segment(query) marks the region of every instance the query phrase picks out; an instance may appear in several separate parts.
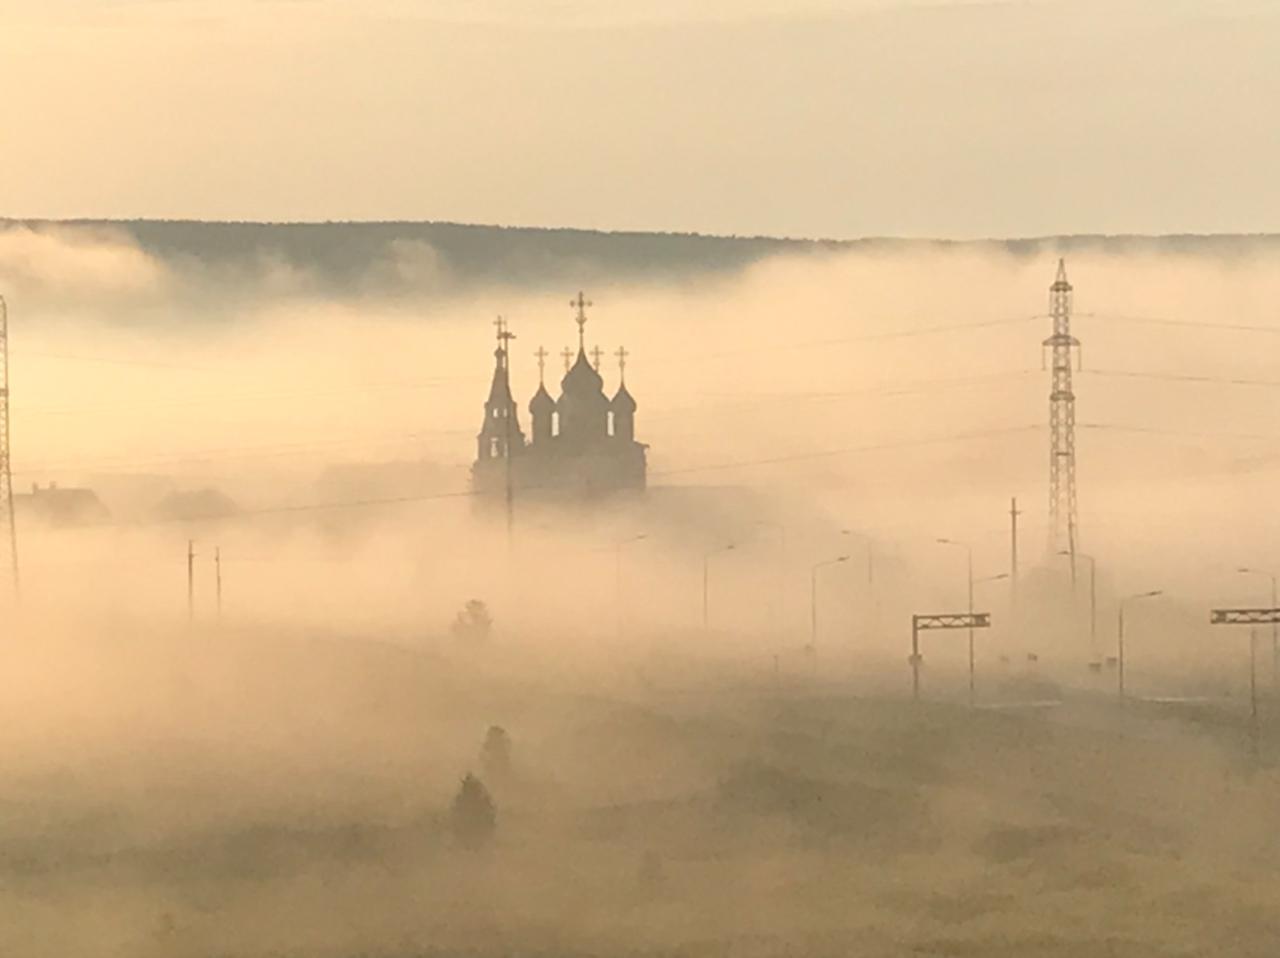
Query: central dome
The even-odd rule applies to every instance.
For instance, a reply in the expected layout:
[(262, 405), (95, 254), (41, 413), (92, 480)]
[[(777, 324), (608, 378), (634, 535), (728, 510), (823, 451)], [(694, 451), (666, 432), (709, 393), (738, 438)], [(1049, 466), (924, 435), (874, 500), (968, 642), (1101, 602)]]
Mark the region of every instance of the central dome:
[(567, 395), (582, 395), (590, 393), (603, 393), (603, 380), (599, 373), (593, 368), (584, 351), (580, 348), (576, 361), (562, 379), (562, 391)]

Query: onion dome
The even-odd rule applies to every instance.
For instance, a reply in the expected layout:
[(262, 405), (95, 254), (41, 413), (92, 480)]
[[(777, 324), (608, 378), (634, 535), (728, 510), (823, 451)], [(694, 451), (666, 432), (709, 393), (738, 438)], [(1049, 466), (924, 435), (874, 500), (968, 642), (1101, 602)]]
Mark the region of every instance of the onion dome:
[(555, 408), (555, 401), (547, 391), (544, 384), (540, 383), (538, 389), (532, 398), (529, 404), (529, 409), (532, 414), (536, 416), (548, 415), (554, 412)]
[(624, 382), (620, 387), (612, 400), (611, 405), (614, 412), (631, 413), (635, 412), (637, 408), (637, 403), (627, 389)]
[(588, 359), (584, 350), (580, 348), (575, 362), (562, 379), (562, 392), (566, 395), (589, 395), (602, 393), (603, 387), (603, 379)]

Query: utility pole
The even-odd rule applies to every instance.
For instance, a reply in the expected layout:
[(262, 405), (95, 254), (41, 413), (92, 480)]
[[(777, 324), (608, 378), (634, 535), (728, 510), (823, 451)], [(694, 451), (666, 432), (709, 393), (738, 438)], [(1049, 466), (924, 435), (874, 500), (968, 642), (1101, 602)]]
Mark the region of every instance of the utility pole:
[(1051, 348), (1050, 443), (1049, 534), (1048, 554), (1064, 551), (1068, 554), (1073, 588), (1076, 580), (1077, 520), (1077, 503), (1075, 453), (1075, 413), (1072, 380), (1072, 351), (1079, 348), (1081, 342), (1071, 335), (1072, 287), (1067, 278), (1064, 259), (1060, 259), (1055, 280), (1050, 289), (1050, 311), (1053, 323), (1053, 334), (1043, 342), (1043, 346)]
[(1253, 755), (1256, 760), (1259, 754), (1260, 736), (1256, 668), (1257, 632), (1255, 628), (1250, 630), (1250, 706), (1251, 710), (1250, 723), (1250, 736)]
[(1016, 612), (1017, 608), (1018, 588), (1018, 519), (1021, 513), (1017, 505), (1017, 497), (1012, 497), (1011, 502), (1010, 516), (1011, 522), (1011, 549), (1010, 572), (1011, 605)]
[(0, 522), (7, 526), (8, 547), (12, 588), (15, 602), (20, 601), (20, 582), (12, 482), (10, 447), (10, 390), (8, 348), (8, 320), (7, 305), (4, 297), (0, 295)]
[(188, 540), (187, 561), (187, 591), (188, 621), (190, 625), (193, 621), (194, 615), (194, 560), (195, 556), (193, 540)]
[[(1280, 634), (1277, 623), (1273, 621), (1271, 625), (1272, 659), (1272, 683), (1273, 691), (1280, 691)], [(1277, 594), (1277, 574), (1270, 571), (1245, 567), (1241, 567), (1236, 571), (1243, 574), (1254, 574), (1267, 576), (1271, 584), (1271, 604), (1273, 608), (1280, 607)]]
[(1097, 604), (1096, 581), (1096, 558), (1091, 555), (1087, 556), (1090, 566), (1090, 639), (1091, 657), (1096, 662), (1100, 655), (1097, 640)]

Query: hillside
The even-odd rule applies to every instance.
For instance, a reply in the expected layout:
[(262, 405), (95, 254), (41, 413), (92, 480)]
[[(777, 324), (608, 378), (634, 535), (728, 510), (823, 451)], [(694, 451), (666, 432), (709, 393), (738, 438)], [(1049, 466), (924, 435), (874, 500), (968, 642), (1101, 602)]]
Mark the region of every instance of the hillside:
[(774, 254), (831, 251), (899, 252), (942, 248), (984, 250), (1018, 256), (1037, 256), (1047, 250), (1122, 253), (1175, 253), (1228, 257), (1280, 251), (1280, 235), (1070, 236), (968, 241), (893, 239), (819, 240), (667, 233), (611, 232), (563, 228), (524, 228), (432, 222), (306, 223), (283, 224), (137, 220), (0, 220), (0, 233), (22, 230), (40, 233), (59, 231), (122, 239), (158, 260), (178, 268), (198, 264), (204, 272), (231, 277), (258, 274), (265, 268), (307, 273), (333, 291), (356, 291), (373, 287), (387, 292), (420, 290), (427, 286), (508, 283), (524, 287), (612, 281), (667, 281), (739, 270)]

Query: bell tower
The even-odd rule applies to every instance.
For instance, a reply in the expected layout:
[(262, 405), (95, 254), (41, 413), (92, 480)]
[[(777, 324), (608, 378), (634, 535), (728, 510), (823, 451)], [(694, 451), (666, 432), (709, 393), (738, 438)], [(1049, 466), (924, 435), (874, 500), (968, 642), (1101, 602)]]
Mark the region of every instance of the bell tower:
[(484, 421), (477, 438), (478, 445), (477, 456), (478, 461), (509, 458), (524, 448), (525, 440), (518, 423), (516, 406), (510, 388), (508, 359), (509, 341), (516, 336), (507, 329), (506, 321), (499, 316), (494, 322), (498, 344), (494, 352), (495, 366), (489, 396), (484, 407)]

